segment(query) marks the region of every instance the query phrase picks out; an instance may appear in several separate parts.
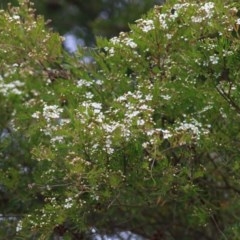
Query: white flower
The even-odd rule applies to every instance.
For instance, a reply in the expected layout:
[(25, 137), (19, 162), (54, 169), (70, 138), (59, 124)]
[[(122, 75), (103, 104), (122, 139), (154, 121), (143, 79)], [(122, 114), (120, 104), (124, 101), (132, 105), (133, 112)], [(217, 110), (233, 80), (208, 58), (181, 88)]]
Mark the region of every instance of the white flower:
[(112, 124), (103, 124), (102, 126), (105, 132), (110, 133), (112, 133), (120, 126), (116, 123)]
[(138, 107), (140, 108), (138, 109), (143, 110), (149, 110), (149, 106), (145, 104), (144, 104)]
[(218, 63), (219, 59), (219, 57), (215, 54), (209, 57), (211, 63), (214, 64), (214, 65)]
[(103, 81), (98, 79), (94, 82), (98, 85), (102, 85), (103, 83)]
[(213, 2), (209, 2), (205, 3), (201, 8), (200, 6), (200, 10), (204, 10), (206, 12), (206, 16), (207, 18), (211, 18), (212, 17), (214, 12), (213, 11), (213, 10), (215, 6)]
[(18, 232), (22, 230), (22, 221), (18, 221), (16, 228), (16, 232)]
[(205, 128), (203, 128), (202, 124), (196, 120), (195, 119), (191, 119), (191, 122), (187, 122), (185, 121), (181, 123), (180, 123), (179, 127), (176, 128), (176, 131), (185, 131), (189, 132), (190, 131), (192, 133), (193, 137), (199, 139), (201, 135), (205, 135), (209, 133), (209, 130)]
[(163, 29), (167, 29), (168, 27), (166, 20), (167, 16), (167, 14), (163, 13), (165, 14), (160, 14), (159, 17), (159, 21), (163, 28)]
[(154, 29), (155, 29), (154, 23), (153, 20), (142, 20), (142, 19), (138, 21), (140, 23), (138, 24), (140, 28), (143, 32), (148, 32)]
[(134, 39), (129, 38), (125, 38), (123, 41), (125, 44), (126, 45), (132, 48), (136, 48), (137, 46), (137, 44), (132, 40)]
[[(196, 23), (200, 23), (205, 20), (211, 18), (213, 16), (214, 10), (213, 10), (215, 5), (214, 4), (213, 2), (208, 2), (206, 3), (199, 8), (200, 11), (200, 15), (194, 16), (191, 17), (192, 22)], [(202, 13), (203, 11), (204, 15)]]
[(208, 2), (204, 4), (200, 9), (202, 9), (206, 11), (207, 12), (211, 11), (211, 9), (213, 9), (215, 5), (214, 4), (213, 2)]
[(168, 40), (169, 38), (169, 40), (174, 36), (171, 34), (167, 33), (166, 36)]
[(33, 119), (34, 118), (39, 119), (39, 118), (41, 114), (41, 113), (42, 112), (38, 111), (32, 114)]
[(94, 112), (95, 113), (100, 113), (102, 108), (102, 104), (100, 103), (95, 102), (91, 103), (92, 108), (93, 106)]
[(148, 146), (150, 144), (148, 142), (144, 142), (143, 144), (142, 142), (142, 146), (145, 150)]
[(115, 51), (113, 47), (112, 46), (109, 50), (109, 52), (110, 56), (114, 56)]
[(62, 143), (64, 141), (64, 137), (62, 136), (58, 136), (54, 137), (49, 141), (53, 144), (57, 143), (55, 142)]
[(19, 20), (20, 18), (20, 16), (18, 15), (14, 15), (11, 17), (15, 20)]
[(126, 117), (131, 118), (129, 119), (133, 118), (139, 114), (141, 113), (138, 111), (134, 111), (130, 113), (126, 113)]
[(82, 86), (88, 87), (92, 85), (92, 83), (84, 79), (81, 79), (77, 81), (77, 87), (84, 87)]
[(147, 101), (151, 101), (153, 97), (153, 96), (149, 94), (145, 96), (145, 98)]
[(149, 130), (146, 132), (147, 136), (153, 136), (155, 132), (152, 128), (151, 130)]
[(65, 200), (64, 208), (68, 209), (72, 207), (73, 205), (72, 198), (70, 197), (66, 199)]
[(24, 85), (24, 83), (18, 80), (14, 81), (13, 84), (17, 87), (25, 86)]
[(161, 95), (161, 96), (164, 100), (168, 100), (171, 99), (171, 96), (167, 95)]
[(110, 154), (114, 153), (114, 149), (111, 147), (112, 143), (111, 139), (108, 137), (106, 140), (105, 145), (105, 149), (108, 154)]
[(143, 126), (145, 123), (146, 122), (142, 119), (138, 119), (137, 122), (138, 127), (139, 126)]
[(192, 16), (191, 18), (192, 22), (197, 23), (201, 23), (204, 19), (200, 16)]
[(14, 88), (15, 89), (12, 89), (11, 93), (17, 95), (21, 95), (22, 93), (23, 92), (18, 89)]
[(240, 25), (240, 18), (239, 18), (236, 20), (236, 24), (239, 25)]
[(94, 95), (90, 92), (86, 92), (85, 97), (88, 99), (92, 99)]
[(174, 9), (177, 11), (181, 9), (187, 8), (191, 5), (188, 3), (182, 3), (178, 4), (176, 4), (173, 6), (173, 10)]
[(115, 46), (115, 44), (119, 44), (120, 43), (120, 39), (118, 37), (114, 37), (110, 39), (110, 42), (114, 44)]
[(68, 124), (72, 121), (69, 119), (65, 119), (61, 118), (61, 120), (60, 118), (58, 122), (59, 124), (60, 125), (62, 126)]
[(22, 94), (22, 90), (21, 92), (18, 88), (24, 86), (24, 83), (19, 81), (20, 80), (13, 81), (9, 83), (4, 83), (3, 78), (4, 77), (0, 76), (0, 93), (1, 93), (5, 96), (10, 95), (8, 94), (13, 94), (18, 95)]
[(122, 102), (127, 100), (126, 95), (123, 95), (119, 97), (115, 100), (118, 102)]
[(57, 105), (49, 105), (49, 106), (45, 104), (43, 108), (43, 116), (46, 120), (47, 121), (49, 122), (51, 119), (56, 119), (60, 118), (60, 113), (64, 112), (63, 111), (63, 109), (58, 107)]
[(172, 137), (172, 135), (169, 130), (165, 130), (161, 129), (161, 131), (163, 135), (163, 139), (167, 139), (171, 137)]

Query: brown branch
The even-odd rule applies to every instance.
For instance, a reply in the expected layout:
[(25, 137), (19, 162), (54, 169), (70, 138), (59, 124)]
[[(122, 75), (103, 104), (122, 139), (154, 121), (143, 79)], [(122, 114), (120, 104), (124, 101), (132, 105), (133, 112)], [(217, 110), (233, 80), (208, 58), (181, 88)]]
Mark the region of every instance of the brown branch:
[(216, 86), (216, 88), (217, 92), (230, 104), (240, 115), (240, 108), (228, 94), (226, 94), (226, 92), (222, 89)]

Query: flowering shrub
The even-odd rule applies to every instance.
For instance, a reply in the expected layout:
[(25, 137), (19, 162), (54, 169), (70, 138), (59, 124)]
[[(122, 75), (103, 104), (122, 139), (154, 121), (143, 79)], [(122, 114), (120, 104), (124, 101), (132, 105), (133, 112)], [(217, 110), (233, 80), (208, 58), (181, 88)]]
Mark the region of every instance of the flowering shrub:
[(94, 62), (88, 65), (80, 60), (84, 53), (68, 56), (61, 52), (61, 38), (45, 28), (42, 17), (35, 17), (30, 5), (23, 1), (18, 8), (10, 8), (8, 12), (1, 12), (1, 23), (5, 37), (0, 40), (1, 46), (7, 45), (0, 51), (2, 73), (0, 94), (4, 116), (1, 120), (1, 165), (0, 190), (3, 194), (1, 208), (5, 223), (9, 223), (9, 216), (16, 216), (12, 221), (12, 237), (50, 239), (54, 235), (61, 236), (65, 239), (78, 239), (90, 237), (93, 228), (101, 234), (123, 231), (130, 231), (150, 239), (236, 239), (240, 232), (238, 212), (240, 186), (239, 179), (239, 116), (240, 112), (239, 83), (240, 69), (239, 16), (238, 1), (202, 1), (198, 4), (191, 0), (181, 1), (173, 0), (163, 6), (157, 6), (131, 26), (131, 31), (108, 40), (98, 38), (98, 47), (92, 51)]

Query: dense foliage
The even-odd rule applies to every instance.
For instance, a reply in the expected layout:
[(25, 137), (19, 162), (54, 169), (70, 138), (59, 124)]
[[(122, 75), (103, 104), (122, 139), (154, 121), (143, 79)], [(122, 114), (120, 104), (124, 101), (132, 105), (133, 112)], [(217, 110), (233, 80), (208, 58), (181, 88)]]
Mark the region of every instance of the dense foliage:
[(10, 239), (51, 239), (55, 236), (61, 236), (65, 239), (86, 239), (90, 237), (93, 229), (100, 234), (130, 231), (149, 239), (238, 239), (240, 229), (238, 212), (240, 208), (239, 119), (240, 109), (239, 82), (240, 70), (239, 17), (239, 1), (228, 0), (223, 3), (219, 0), (197, 2), (192, 0), (179, 1), (171, 0), (162, 7), (156, 7), (130, 27), (131, 31), (109, 39), (98, 39), (98, 48), (90, 50), (95, 62), (87, 65), (82, 60), (85, 54), (83, 50), (72, 57), (61, 51), (61, 36), (46, 29), (43, 18), (35, 15), (30, 3), (20, 0), (20, 7), (0, 12), (1, 39), (0, 60), (1, 77), (0, 82), (1, 139), (0, 209), (1, 216), (0, 237)]

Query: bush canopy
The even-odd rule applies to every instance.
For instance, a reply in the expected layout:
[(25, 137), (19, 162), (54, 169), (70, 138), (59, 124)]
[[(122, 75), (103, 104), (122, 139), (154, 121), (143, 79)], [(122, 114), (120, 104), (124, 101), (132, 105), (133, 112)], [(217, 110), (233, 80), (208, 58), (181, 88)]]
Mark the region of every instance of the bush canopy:
[[(240, 40), (239, 36), (240, 16), (238, 1), (230, 0), (195, 1), (191, 0), (170, 0), (162, 6), (157, 6), (130, 26), (130, 30), (110, 39), (98, 38), (96, 48), (79, 50), (75, 55), (69, 55), (62, 50), (62, 37), (47, 28), (43, 17), (36, 15), (31, 3), (26, 0), (19, 0), (19, 6), (0, 11), (0, 103), (0, 236), (4, 239), (51, 239), (58, 237), (64, 239), (89, 239), (95, 232), (101, 235), (129, 231), (147, 239), (201, 239), (205, 240), (224, 239), (238, 239), (240, 234), (240, 197), (240, 81)], [(86, 63), (83, 58), (90, 53), (93, 59), (92, 63)]]

